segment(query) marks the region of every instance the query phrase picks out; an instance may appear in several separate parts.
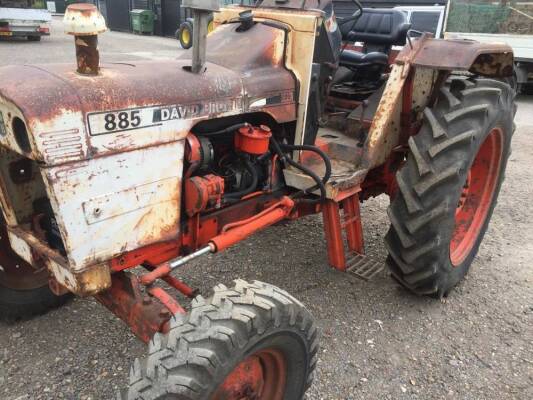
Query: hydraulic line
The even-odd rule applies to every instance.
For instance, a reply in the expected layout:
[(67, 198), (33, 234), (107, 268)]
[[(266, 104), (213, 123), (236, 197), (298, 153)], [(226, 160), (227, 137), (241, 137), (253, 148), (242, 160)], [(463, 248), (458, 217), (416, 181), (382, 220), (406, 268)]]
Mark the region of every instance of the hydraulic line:
[[(325, 185), (328, 182), (331, 176), (332, 167), (331, 166), (331, 162), (327, 154), (319, 148), (315, 146), (309, 145), (291, 145), (285, 144), (281, 146), (283, 149), (301, 151), (310, 151), (315, 153), (319, 155), (323, 159), (325, 166), (325, 173), (323, 179), (322, 177), (322, 181)], [(319, 187), (315, 187), (307, 191), (314, 191)]]
[[(307, 145), (283, 145), (281, 146), (272, 136), (271, 141), (273, 151), (279, 156), (280, 161), (284, 164), (288, 164), (298, 169), (313, 179), (317, 184), (297, 193), (290, 197), (297, 198), (314, 191), (318, 188), (320, 191), (320, 198), (317, 200), (309, 200), (312, 202), (323, 202), (326, 198), (326, 190), (325, 185), (331, 176), (331, 163), (329, 157), (320, 149), (315, 146)], [(293, 160), (283, 152), (282, 148), (288, 150), (295, 150), (312, 151), (319, 155), (324, 161), (326, 170), (323, 178), (322, 179), (309, 168)], [(309, 201), (303, 199), (299, 201)]]
[(249, 126), (249, 123), (243, 122), (245, 123), (239, 123), (228, 127), (218, 131), (209, 132), (205, 133), (200, 133), (197, 135), (204, 136), (212, 136), (224, 134), (234, 132), (238, 130), (243, 127)]
[(286, 161), (289, 164), (303, 172), (305, 174), (311, 177), (317, 184), (301, 191), (292, 196), (294, 198), (298, 198), (309, 193), (314, 191), (317, 187), (320, 191), (320, 197), (318, 201), (321, 202), (325, 201), (326, 197), (326, 189), (324, 184), (321, 178), (310, 169), (305, 166), (298, 163), (290, 158), (287, 158)]

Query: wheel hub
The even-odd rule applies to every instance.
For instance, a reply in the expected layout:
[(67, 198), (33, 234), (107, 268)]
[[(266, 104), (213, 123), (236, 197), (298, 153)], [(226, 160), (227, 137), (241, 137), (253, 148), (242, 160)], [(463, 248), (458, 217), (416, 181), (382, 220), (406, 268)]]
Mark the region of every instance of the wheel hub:
[(503, 133), (501, 128), (494, 128), (489, 134), (481, 146), (468, 173), (466, 182), (461, 193), (455, 215), (455, 226), (450, 245), (450, 258), (452, 265), (456, 267), (463, 263), (472, 250), (483, 227), (492, 203), (499, 176), (503, 145)]
[(227, 376), (225, 380), (219, 387), (211, 399), (214, 400), (280, 400), (284, 397), (286, 382), (286, 363), (282, 353), (278, 350), (274, 349), (266, 349), (253, 354), (237, 365), (235, 369)]

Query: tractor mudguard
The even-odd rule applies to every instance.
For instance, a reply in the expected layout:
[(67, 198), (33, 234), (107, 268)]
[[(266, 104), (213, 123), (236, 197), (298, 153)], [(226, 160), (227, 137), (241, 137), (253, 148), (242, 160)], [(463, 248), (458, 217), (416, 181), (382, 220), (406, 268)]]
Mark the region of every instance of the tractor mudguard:
[(422, 40), (424, 45), (413, 51), (407, 44), (397, 58), (395, 63), (403, 63), (410, 62), (412, 66), (451, 71), (462, 71), (493, 78), (504, 78), (513, 76), (514, 60), (513, 51), (508, 45), (497, 43), (484, 43), (468, 40), (447, 40), (427, 38)]
[(489, 44), (466, 40), (440, 40), (424, 36), (419, 39), (410, 41), (397, 56), (378, 107), (366, 140), (362, 164), (366, 169), (370, 170), (384, 164), (392, 152), (401, 143), (400, 136), (402, 131), (414, 134), (422, 115), (422, 111), (427, 107), (444, 83), (445, 78), (452, 72), (466, 73), (499, 79), (503, 79), (513, 75), (514, 59), (512, 49), (504, 44)]

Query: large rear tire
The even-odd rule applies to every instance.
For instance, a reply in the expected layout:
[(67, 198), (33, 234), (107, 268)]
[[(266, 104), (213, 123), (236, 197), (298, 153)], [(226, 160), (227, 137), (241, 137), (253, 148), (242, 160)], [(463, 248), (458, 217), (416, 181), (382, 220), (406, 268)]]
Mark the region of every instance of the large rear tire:
[(229, 289), (222, 285), (217, 286), (212, 297), (206, 300), (200, 297), (194, 300), (189, 314), (173, 318), (168, 335), (156, 334), (149, 347), (149, 356), (142, 362), (136, 360), (130, 372), (130, 385), (126, 392), (121, 394), (121, 399), (134, 400), (162, 400), (179, 399), (214, 400), (251, 399), (264, 400), (301, 399), (312, 381), (312, 375), (317, 362), (318, 340), (317, 330), (312, 317), (302, 304), (286, 292), (271, 285), (255, 281), (251, 284), (238, 279), (234, 288)]
[(505, 83), (493, 80), (455, 77), (441, 89), (437, 104), (424, 112), (425, 121), (419, 133), (409, 139), (409, 153), (406, 163), (397, 174), (398, 192), (388, 210), (391, 226), (386, 238), (386, 245), (389, 251), (388, 264), (394, 277), (403, 285), (414, 293), (439, 297), (446, 295), (467, 273), (480, 245), (487, 228), (496, 203), (509, 155), (515, 109), (514, 100), (514, 91)]

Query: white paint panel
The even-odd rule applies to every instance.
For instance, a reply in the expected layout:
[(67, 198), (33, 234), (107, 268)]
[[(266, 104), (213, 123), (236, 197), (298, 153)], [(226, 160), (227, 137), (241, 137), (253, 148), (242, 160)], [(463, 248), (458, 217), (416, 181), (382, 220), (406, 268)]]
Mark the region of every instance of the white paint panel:
[(34, 142), (34, 152), (37, 158), (41, 158), (48, 164), (56, 164), (83, 159), (87, 157), (88, 153), (88, 146), (84, 130), (82, 113), (69, 110), (62, 110), (59, 117), (49, 120), (42, 121), (38, 119), (32, 119), (29, 126), (30, 130), (33, 134), (29, 136)]
[(98, 197), (83, 203), (83, 207), (86, 219), (89, 225), (96, 223), (131, 212), (162, 203), (164, 203), (168, 201), (166, 188), (175, 187), (179, 187), (180, 180), (176, 177), (172, 177), (163, 180), (131, 188), (121, 192), (115, 192), (111, 194)]
[(53, 275), (57, 282), (72, 292), (76, 293), (78, 290), (78, 285), (76, 280), (72, 273), (67, 269), (51, 259), (47, 258), (45, 262), (48, 269)]
[(31, 265), (35, 264), (32, 255), (31, 248), (28, 243), (10, 231), (8, 231), (8, 235), (11, 246), (15, 253), (16, 253), (24, 260)]
[[(105, 261), (122, 253), (153, 243), (176, 238), (179, 232), (180, 195), (184, 141), (178, 141), (160, 145), (121, 153), (63, 166), (43, 168), (43, 176), (48, 189), (51, 202), (61, 230), (71, 268), (78, 271), (86, 266)], [(94, 207), (100, 208), (100, 212), (94, 213)]]

